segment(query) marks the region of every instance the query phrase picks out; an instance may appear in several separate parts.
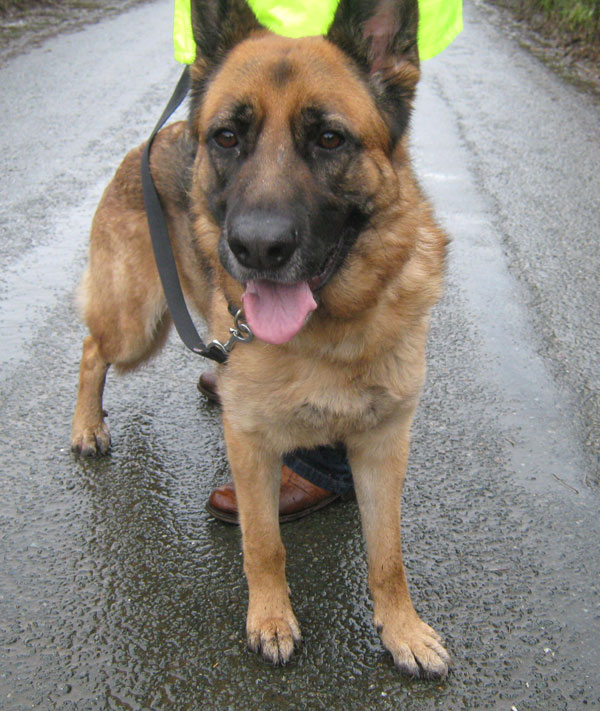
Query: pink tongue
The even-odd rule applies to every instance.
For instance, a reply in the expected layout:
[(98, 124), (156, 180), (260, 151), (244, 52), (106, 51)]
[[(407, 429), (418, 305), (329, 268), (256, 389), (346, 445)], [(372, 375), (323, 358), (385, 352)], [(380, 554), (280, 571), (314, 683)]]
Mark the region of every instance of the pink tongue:
[(242, 297), (242, 301), (247, 322), (256, 337), (270, 344), (281, 344), (287, 342), (293, 338), (303, 326), (309, 313), (318, 307), (307, 282), (289, 285), (260, 280), (248, 282), (244, 293)]

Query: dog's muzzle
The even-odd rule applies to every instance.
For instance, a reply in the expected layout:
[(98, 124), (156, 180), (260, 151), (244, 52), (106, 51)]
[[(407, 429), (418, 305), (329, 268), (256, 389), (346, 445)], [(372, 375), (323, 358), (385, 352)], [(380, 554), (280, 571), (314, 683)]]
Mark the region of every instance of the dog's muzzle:
[(284, 269), (291, 260), (299, 246), (299, 231), (292, 217), (282, 214), (257, 210), (249, 213), (243, 213), (231, 218), (227, 227), (227, 240), (230, 250), (237, 261), (243, 268), (262, 274), (275, 273)]

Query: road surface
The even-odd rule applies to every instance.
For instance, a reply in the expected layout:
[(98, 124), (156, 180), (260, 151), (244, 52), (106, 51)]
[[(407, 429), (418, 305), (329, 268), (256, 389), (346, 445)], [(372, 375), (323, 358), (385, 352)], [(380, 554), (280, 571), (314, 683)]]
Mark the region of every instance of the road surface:
[(428, 382), (415, 427), (404, 504), (404, 551), (415, 606), (444, 637), (455, 664), (444, 684), (402, 680), (372, 629), (364, 550), (355, 503), (340, 504), (282, 529), (288, 552), (288, 576), (305, 641), (299, 655), (285, 668), (273, 669), (245, 650), (243, 634), (246, 599), (238, 530), (211, 520), (203, 507), (211, 488), (229, 478), (217, 411), (199, 397), (194, 384), (203, 365), (173, 337), (161, 355), (133, 376), (109, 375), (105, 402), (115, 446), (109, 458), (80, 462), (68, 449), (83, 328), (78, 321), (73, 292), (84, 265), (90, 217), (103, 189), (125, 151), (148, 135), (181, 71), (170, 56), (171, 0), (156, 0), (73, 33), (59, 35), (0, 66), (2, 185), (0, 209), (0, 461), (0, 707), (10, 710), (207, 709), (215, 710), (340, 709), (575, 711), (600, 708), (600, 530), (598, 476), (600, 304), (598, 299), (600, 178), (600, 108), (598, 101), (565, 83), (525, 51), (478, 3), (466, 2), (465, 31), (445, 53), (425, 64), (413, 123), (414, 163), (439, 217), (452, 236), (446, 295), (433, 316)]

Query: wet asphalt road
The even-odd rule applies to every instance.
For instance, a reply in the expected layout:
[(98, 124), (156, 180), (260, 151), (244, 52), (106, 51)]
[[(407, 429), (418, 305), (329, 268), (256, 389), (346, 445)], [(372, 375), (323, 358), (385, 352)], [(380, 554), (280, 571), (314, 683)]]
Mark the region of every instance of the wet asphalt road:
[(284, 528), (290, 587), (304, 637), (303, 649), (288, 667), (273, 669), (245, 650), (243, 634), (247, 590), (242, 575), (239, 532), (210, 519), (203, 507), (211, 487), (229, 478), (217, 411), (200, 399), (194, 385), (202, 366), (174, 337), (159, 358), (131, 377), (109, 376), (105, 401), (115, 445), (108, 458), (81, 463), (69, 451), (69, 433), (83, 328), (77, 320), (73, 292), (84, 264), (89, 220), (102, 189), (125, 151), (148, 135), (179, 74), (169, 47), (171, 1), (158, 0), (72, 34), (60, 35), (0, 68), (2, 195), (0, 206), (0, 462), (0, 709), (31, 709), (408, 709), (555, 711), (600, 708), (600, 536), (598, 476), (599, 220), (600, 108), (597, 102), (554, 76), (503, 33), (488, 13), (468, 2), (465, 32), (446, 53), (426, 64), (414, 120), (415, 164), (440, 218), (453, 237), (445, 298), (435, 312), (430, 341), (428, 382), (415, 428), (404, 503), (404, 550), (413, 597), (420, 614), (445, 636), (455, 664), (446, 683), (410, 682), (399, 677), (371, 625), (365, 559), (356, 504), (344, 503)]

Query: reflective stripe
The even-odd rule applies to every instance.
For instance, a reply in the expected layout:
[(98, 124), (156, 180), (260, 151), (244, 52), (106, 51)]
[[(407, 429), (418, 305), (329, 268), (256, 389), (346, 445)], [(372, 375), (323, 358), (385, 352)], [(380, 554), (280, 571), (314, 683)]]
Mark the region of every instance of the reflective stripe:
[(176, 61), (185, 64), (190, 64), (194, 62), (196, 55), (196, 44), (193, 37), (191, 17), (191, 9), (190, 0), (175, 0), (173, 31), (174, 55)]
[[(333, 19), (339, 0), (247, 0), (260, 23), (274, 33), (290, 37), (299, 37), (326, 34)], [(462, 0), (419, 0), (419, 15), (418, 46), (421, 60), (430, 59), (447, 47), (462, 30)], [(175, 59), (179, 62), (187, 64), (194, 62), (196, 54), (196, 46), (193, 38), (191, 21), (190, 0), (175, 0), (174, 24), (173, 33)]]

